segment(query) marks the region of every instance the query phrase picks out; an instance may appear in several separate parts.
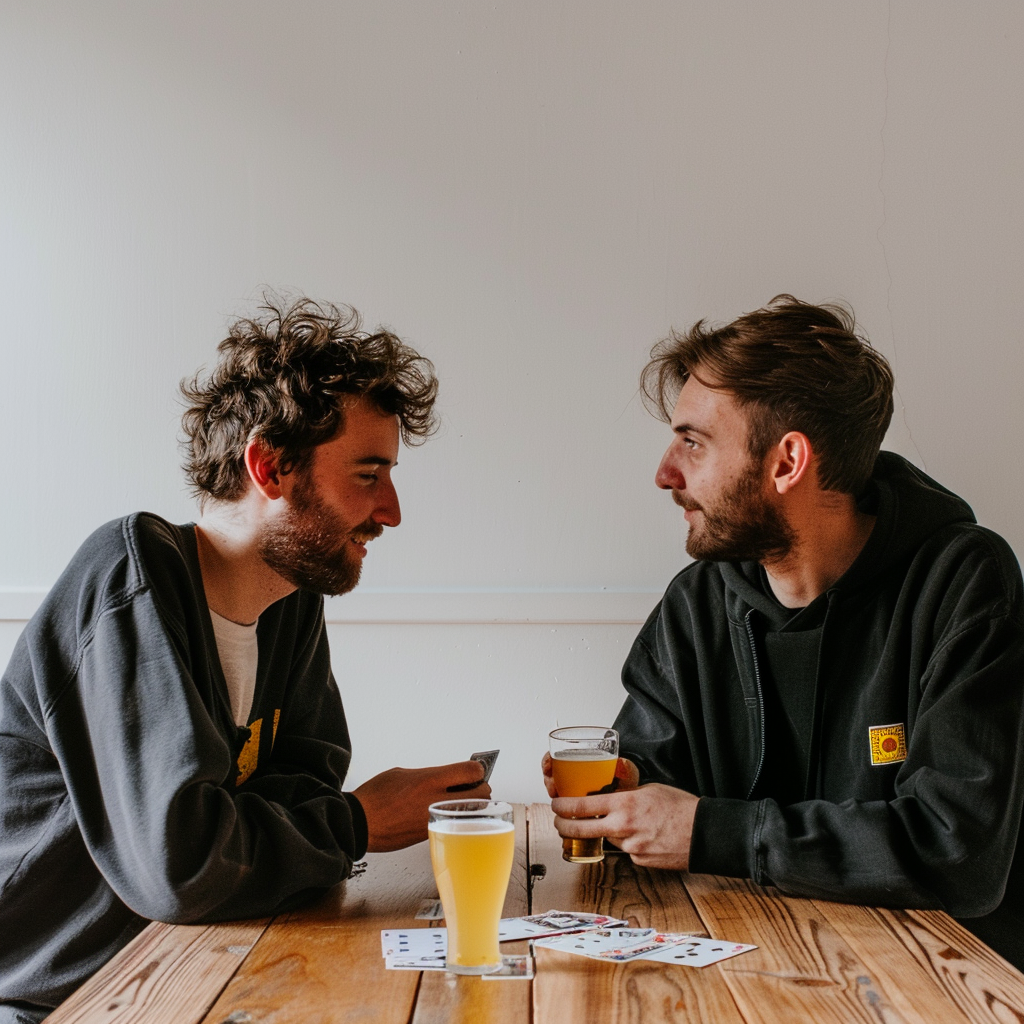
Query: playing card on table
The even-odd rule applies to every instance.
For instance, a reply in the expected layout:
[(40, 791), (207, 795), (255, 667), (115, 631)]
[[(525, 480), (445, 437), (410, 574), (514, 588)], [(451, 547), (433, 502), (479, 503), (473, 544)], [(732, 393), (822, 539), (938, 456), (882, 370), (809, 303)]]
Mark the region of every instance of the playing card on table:
[(424, 920), (439, 920), (444, 918), (444, 912), (440, 899), (427, 899), (422, 902), (419, 911), (415, 914), (415, 919)]
[(593, 954), (594, 958), (616, 962), (625, 962), (640, 959), (651, 959), (686, 940), (688, 936), (662, 933), (656, 933), (648, 939), (617, 949), (611, 949), (603, 950)]
[(575, 954), (604, 959), (614, 954), (615, 958), (629, 958), (627, 951), (642, 946), (647, 949), (655, 948), (652, 943), (658, 933), (653, 928), (641, 929), (616, 928), (614, 929), (600, 929), (536, 940), (535, 945), (540, 948), (553, 949)]
[(428, 955), (420, 957), (409, 957), (397, 956), (385, 958), (385, 969), (390, 970), (437, 971), (443, 971), (447, 970), (445, 955)]
[(734, 943), (715, 939), (688, 937), (681, 937), (682, 941), (644, 955), (642, 959), (699, 967), (703, 967), (757, 948), (753, 945)]
[(393, 957), (412, 958), (426, 956), (447, 955), (447, 929), (410, 928), (412, 929), (381, 930), (382, 953), (383, 957)]
[(594, 914), (554, 911), (548, 913), (522, 917), (503, 919), (499, 922), (499, 942), (538, 938), (595, 929), (615, 927), (628, 924), (625, 920)]
[(498, 971), (480, 976), (485, 980), (518, 979), (528, 979), (534, 977), (534, 962), (532, 956), (502, 956), (502, 968)]

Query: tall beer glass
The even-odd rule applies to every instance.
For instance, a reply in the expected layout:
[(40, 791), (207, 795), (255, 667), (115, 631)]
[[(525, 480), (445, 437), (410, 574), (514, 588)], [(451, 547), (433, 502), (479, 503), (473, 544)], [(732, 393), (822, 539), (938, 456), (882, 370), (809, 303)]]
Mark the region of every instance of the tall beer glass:
[(499, 970), (502, 965), (498, 942), (498, 928), (513, 861), (515, 840), (512, 807), (507, 803), (483, 800), (461, 799), (430, 805), (428, 830), (433, 870), (445, 916), (448, 933), (447, 970), (459, 974), (486, 974)]
[[(603, 727), (576, 726), (556, 729), (549, 734), (550, 751), (554, 784), (558, 797), (577, 797), (595, 794), (612, 785), (618, 756), (618, 735), (615, 730)], [(563, 859), (575, 863), (593, 863), (603, 860), (603, 839), (599, 838), (575, 839), (563, 838)]]

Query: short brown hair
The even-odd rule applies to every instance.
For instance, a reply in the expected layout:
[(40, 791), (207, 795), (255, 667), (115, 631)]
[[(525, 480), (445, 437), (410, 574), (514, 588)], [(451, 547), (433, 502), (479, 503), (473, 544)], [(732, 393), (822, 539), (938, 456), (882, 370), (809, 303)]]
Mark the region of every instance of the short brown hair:
[(201, 381), (199, 373), (180, 384), (187, 406), (183, 416), (185, 471), (196, 496), (236, 501), (245, 491), (244, 451), (250, 439), (257, 436), (280, 453), (285, 471), (306, 466), (315, 447), (333, 438), (344, 426), (343, 400), (349, 396), (368, 396), (383, 412), (398, 415), (403, 442), (410, 445), (421, 442), (437, 428), (433, 413), (438, 387), (432, 364), (386, 329), (372, 334), (362, 332), (359, 314), (352, 308), (300, 298), (287, 305), (275, 296), (266, 296), (255, 318), (236, 320), (218, 347), (219, 359), (208, 379)]
[(750, 454), (759, 461), (791, 429), (807, 435), (818, 458), (819, 485), (824, 489), (859, 494), (869, 479), (893, 411), (893, 376), (887, 361), (858, 330), (851, 310), (840, 304), (813, 305), (781, 293), (762, 308), (741, 317), (726, 326), (714, 328), (701, 319), (685, 335), (674, 332), (651, 350), (651, 359), (640, 377), (646, 405), (668, 422), (678, 392), (691, 375), (705, 386), (731, 393), (748, 409)]

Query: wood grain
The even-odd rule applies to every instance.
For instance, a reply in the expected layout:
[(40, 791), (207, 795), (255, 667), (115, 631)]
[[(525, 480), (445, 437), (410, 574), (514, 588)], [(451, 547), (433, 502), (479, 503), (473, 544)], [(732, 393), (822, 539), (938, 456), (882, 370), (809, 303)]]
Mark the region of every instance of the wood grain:
[(407, 1024), (412, 1014), (421, 972), (386, 971), (381, 953), (380, 930), (388, 928), (423, 927), (432, 923), (413, 919), (423, 899), (437, 897), (426, 842), (396, 853), (368, 855), (365, 872), (342, 883), (314, 906), (275, 918), (206, 1018), (208, 1024), (293, 1024), (339, 1024), (343, 1022)]
[[(539, 949), (535, 981), (487, 981), (441, 973), (386, 971), (380, 951), (380, 929), (432, 925), (413, 918), (423, 899), (436, 897), (427, 844), (370, 859), (367, 867), (311, 907), (267, 921), (201, 926), (152, 925), (49, 1017), (46, 1024), (366, 1024), (530, 1024), (713, 1021), (717, 1024), (778, 1024), (804, 1020), (822, 1024), (1024, 1024), (1024, 976), (948, 916), (938, 912), (889, 910), (790, 898), (749, 881), (637, 869), (626, 855), (611, 854), (599, 865), (581, 866), (564, 863), (548, 804), (516, 807), (516, 857), (503, 915), (575, 908), (622, 917), (632, 925), (698, 933), (758, 945), (760, 949), (703, 969), (649, 962), (610, 964)], [(527, 943), (502, 946), (504, 952), (526, 952)], [(530, 866), (542, 873), (529, 886)]]
[[(633, 963), (609, 964), (550, 950), (536, 949), (537, 975), (534, 984), (534, 1024), (564, 1024), (575, 1021), (648, 1024), (655, 1021), (713, 1021), (717, 1024), (742, 1024), (743, 1019), (718, 968), (696, 969), (676, 965), (639, 961)], [(635, 867), (625, 854), (608, 854), (600, 865), (574, 865), (561, 860), (561, 840), (553, 828), (553, 817), (548, 804), (534, 804), (529, 808), (531, 864), (545, 866), (544, 876), (534, 880), (532, 905), (533, 913), (554, 909), (586, 911), (624, 918), (633, 926), (704, 934), (704, 927), (677, 872), (650, 871)]]
[[(530, 1016), (532, 982), (528, 980), (488, 980), (437, 972), (423, 972), (412, 1024), (482, 1024), (526, 1024)], [(502, 914), (503, 918), (529, 914), (528, 822), (524, 805), (515, 805), (516, 848), (514, 864)], [(529, 953), (529, 943), (502, 943), (502, 955), (523, 955)]]
[(963, 1024), (964, 1016), (903, 955), (884, 969), (886, 949), (875, 956), (867, 953), (866, 945), (852, 942), (849, 930), (838, 916), (827, 916), (816, 901), (784, 897), (746, 880), (694, 875), (686, 876), (687, 889), (712, 934), (726, 940), (756, 944), (760, 949), (721, 963), (722, 971), (749, 1024), (812, 1019), (817, 1024), (837, 1024), (855, 1021), (891, 1024)]
[(844, 935), (879, 977), (886, 978), (894, 1003), (906, 1000), (917, 1006), (930, 1005), (943, 1007), (944, 1019), (965, 1019), (977, 1024), (1024, 1020), (1024, 975), (946, 914), (940, 912), (891, 910), (820, 902), (818, 908)]
[(203, 926), (174, 926), (154, 922), (50, 1015), (46, 1020), (54, 1024), (133, 1024), (144, 1021), (148, 1024), (194, 1024), (202, 1019), (265, 929), (269, 919), (264, 920)]

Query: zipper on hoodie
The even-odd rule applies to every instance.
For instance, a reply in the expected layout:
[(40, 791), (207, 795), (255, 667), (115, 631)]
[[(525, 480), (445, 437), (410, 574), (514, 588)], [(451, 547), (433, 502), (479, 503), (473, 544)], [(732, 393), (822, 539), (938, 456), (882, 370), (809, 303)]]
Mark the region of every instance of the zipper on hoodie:
[(754, 636), (750, 621), (754, 609), (750, 609), (744, 617), (745, 626), (754, 667), (755, 681), (757, 692), (760, 721), (760, 751), (759, 760), (752, 783), (748, 792), (746, 799), (750, 799), (758, 783), (765, 759), (766, 744), (765, 713), (763, 691)]

